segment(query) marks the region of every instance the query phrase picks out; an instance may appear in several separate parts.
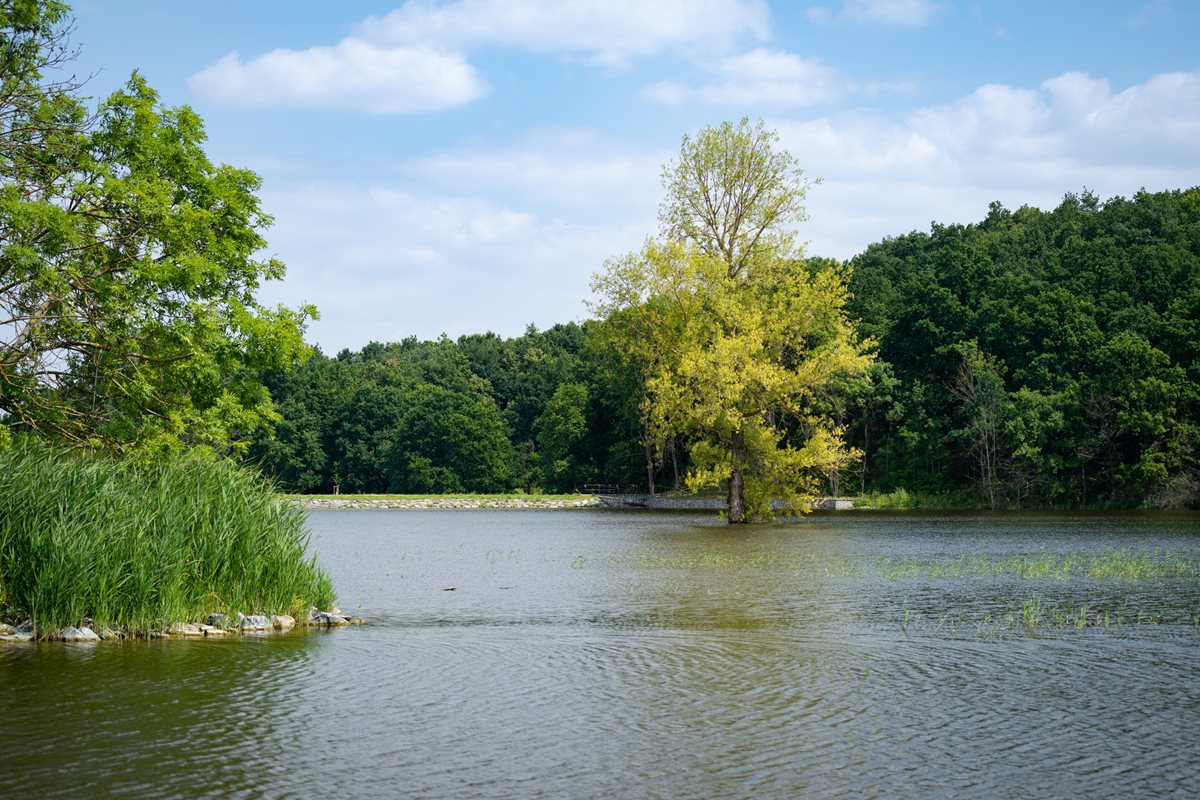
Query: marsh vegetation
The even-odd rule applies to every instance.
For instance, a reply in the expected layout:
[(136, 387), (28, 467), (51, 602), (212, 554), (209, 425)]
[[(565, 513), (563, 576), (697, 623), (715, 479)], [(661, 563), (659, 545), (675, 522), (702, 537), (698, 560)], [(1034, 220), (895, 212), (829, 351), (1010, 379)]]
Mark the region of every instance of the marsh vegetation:
[(178, 621), (197, 621), (212, 613), (305, 614), (310, 606), (328, 607), (334, 599), (331, 581), (306, 552), (305, 513), (284, 503), (257, 475), (210, 457), (191, 455), (145, 463), (53, 448), (30, 440), (0, 452), (0, 612), (11, 618), (31, 618), (39, 633), (85, 623), (144, 635)]

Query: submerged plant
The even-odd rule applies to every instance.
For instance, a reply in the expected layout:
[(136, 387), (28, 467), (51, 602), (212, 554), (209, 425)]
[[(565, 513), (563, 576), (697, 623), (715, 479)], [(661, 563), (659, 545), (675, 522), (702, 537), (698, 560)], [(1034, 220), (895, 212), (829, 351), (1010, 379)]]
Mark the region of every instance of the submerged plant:
[(1200, 576), (1200, 557), (1192, 553), (1180, 552), (1165, 552), (1161, 549), (1145, 550), (1120, 549), (1096, 553), (1053, 553), (1044, 551), (998, 557), (979, 555), (964, 556), (956, 559), (928, 560), (905, 558), (881, 557), (874, 562), (875, 572), (890, 580), (925, 578), (933, 579), (996, 576), (1014, 576), (1024, 579), (1068, 580), (1074, 578), (1086, 578), (1094, 580), (1136, 580), (1178, 578), (1194, 578)]
[(906, 633), (950, 631), (956, 632), (961, 628), (973, 629), (978, 638), (991, 640), (1011, 634), (1024, 634), (1035, 636), (1049, 632), (1119, 632), (1129, 628), (1164, 625), (1200, 628), (1200, 616), (1190, 611), (1171, 611), (1164, 609), (1135, 609), (1124, 603), (1103, 607), (1070, 601), (1050, 602), (1037, 592), (1021, 600), (1010, 602), (1003, 611), (988, 611), (977, 617), (945, 611), (935, 619), (910, 608), (904, 608), (899, 621), (899, 628)]
[(177, 456), (150, 464), (53, 448), (30, 440), (0, 453), (0, 580), (8, 609), (27, 613), (40, 633), (89, 620), (95, 625), (146, 633), (178, 620), (198, 620), (211, 613), (281, 613), (328, 605), (334, 600), (328, 576), (306, 554), (305, 512), (284, 502), (255, 475), (227, 463), (196, 455)]

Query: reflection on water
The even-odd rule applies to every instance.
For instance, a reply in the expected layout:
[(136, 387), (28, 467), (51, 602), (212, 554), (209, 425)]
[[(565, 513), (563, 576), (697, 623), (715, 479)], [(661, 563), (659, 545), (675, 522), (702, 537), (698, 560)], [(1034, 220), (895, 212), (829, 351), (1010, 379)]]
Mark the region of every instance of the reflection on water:
[[(316, 547), (339, 588), (343, 608), (372, 620), (365, 628), (225, 640), (0, 648), (0, 746), (10, 757), (0, 776), (0, 796), (489, 797), (1038, 797), (1183, 796), (1200, 794), (1200, 746), (1194, 733), (1200, 702), (1200, 580), (1186, 572), (1141, 579), (1098, 579), (1087, 574), (1036, 576), (942, 568), (976, 556), (1000, 563), (1046, 554), (1133, 553), (1200, 561), (1197, 515), (823, 515), (794, 524), (733, 531), (705, 517), (633, 512), (314, 512)], [(1081, 626), (1054, 623), (1053, 610), (1085, 607), (1094, 615)], [(1032, 628), (1020, 616), (1035, 598), (1044, 615)], [(1122, 614), (1120, 626), (1096, 623), (1106, 608)]]

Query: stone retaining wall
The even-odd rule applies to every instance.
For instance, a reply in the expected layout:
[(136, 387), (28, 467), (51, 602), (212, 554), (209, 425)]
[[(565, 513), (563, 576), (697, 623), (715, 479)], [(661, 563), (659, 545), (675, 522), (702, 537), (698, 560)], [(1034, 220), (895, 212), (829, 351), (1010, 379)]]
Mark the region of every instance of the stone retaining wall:
[(262, 634), (286, 632), (298, 627), (327, 628), (363, 624), (364, 620), (343, 613), (335, 607), (327, 611), (311, 609), (306, 617), (298, 620), (288, 615), (238, 615), (210, 614), (205, 623), (180, 621), (172, 623), (164, 628), (133, 635), (129, 631), (101, 627), (93, 630), (90, 619), (80, 625), (42, 633), (35, 638), (32, 620), (27, 617), (15, 625), (0, 622), (0, 643), (27, 643), (35, 641), (94, 642), (109, 640), (210, 637), (248, 634)]
[(497, 499), (481, 498), (477, 499), (459, 498), (381, 499), (329, 499), (321, 498), (292, 500), (305, 509), (326, 510), (359, 509), (563, 509), (596, 507), (600, 504), (596, 497), (582, 496), (578, 499), (554, 499), (520, 498)]
[[(727, 508), (726, 499), (709, 496), (692, 497), (684, 496), (669, 496), (642, 494), (612, 494), (598, 497), (601, 506), (617, 508), (637, 508), (691, 510), (723, 510)], [(849, 510), (854, 508), (853, 500), (837, 498), (818, 498), (814, 503), (814, 510)], [(774, 501), (771, 506), (776, 510), (782, 510), (787, 507), (780, 501)]]
[[(323, 510), (366, 509), (565, 509), (602, 507), (611, 508), (640, 508), (690, 510), (723, 510), (726, 506), (724, 499), (711, 497), (670, 496), (642, 494), (612, 494), (614, 495), (582, 496), (577, 499), (521, 498), (416, 498), (412, 499), (294, 498), (290, 501), (306, 509)], [(834, 498), (819, 498), (813, 506), (819, 510), (848, 510), (854, 507), (853, 500)], [(778, 510), (783, 508), (782, 504), (773, 504)]]

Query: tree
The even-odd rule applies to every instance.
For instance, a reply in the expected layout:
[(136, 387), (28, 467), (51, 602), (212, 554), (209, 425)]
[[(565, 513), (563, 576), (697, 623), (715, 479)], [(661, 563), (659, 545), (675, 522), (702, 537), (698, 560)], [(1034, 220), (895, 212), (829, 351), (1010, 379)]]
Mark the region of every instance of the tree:
[(0, 170), (7, 182), (34, 185), (59, 170), (64, 162), (59, 157), (74, 144), (75, 137), (86, 126), (86, 114), (74, 94), (82, 85), (73, 76), (53, 77), (74, 59), (75, 51), (71, 48), (67, 20), (68, 7), (63, 3), (43, 0), (9, 0), (0, 5)]
[(1002, 457), (1001, 450), (1005, 424), (1007, 402), (1004, 381), (995, 360), (981, 352), (976, 341), (964, 342), (958, 349), (962, 359), (958, 372), (949, 387), (950, 394), (961, 403), (966, 422), (961, 434), (974, 458), (980, 491), (991, 509), (997, 508), (999, 499), (999, 476)]
[[(794, 259), (789, 224), (803, 217), (802, 201), (807, 185), (789, 153), (773, 151), (778, 136), (745, 120), (683, 138), (679, 164), (667, 166), (663, 174), (668, 196), (662, 211), (665, 241), (649, 241), (641, 252), (610, 261), (592, 285), (604, 299), (596, 307), (607, 319), (624, 318), (634, 338), (625, 343), (646, 363), (646, 415), (658, 447), (678, 434), (694, 440), (688, 486), (694, 490), (716, 485), (728, 488), (728, 521), (737, 523), (769, 516), (771, 498), (782, 498), (794, 512), (807, 509), (819, 472), (843, 466), (853, 455), (841, 444), (841, 432), (814, 411), (814, 392), (840, 373), (861, 371), (869, 361), (845, 314), (845, 284), (835, 271), (810, 272)], [(786, 423), (804, 431), (800, 442), (786, 441)]]
[(385, 450), (387, 457), (388, 491), (409, 493), (438, 492), (502, 492), (512, 488), (514, 455), (502, 417), (490, 398), (467, 394), (424, 383), (411, 391), (405, 396), (406, 410), (395, 427)]
[(579, 460), (574, 451), (587, 434), (587, 421), (588, 391), (586, 386), (578, 383), (564, 383), (559, 386), (534, 424), (534, 428), (541, 461), (541, 487), (549, 491), (569, 491), (577, 488), (583, 482)]
[(851, 312), (862, 330), (879, 338), (881, 359), (889, 363), (898, 383), (893, 410), (900, 423), (870, 445), (864, 428), (850, 427), (873, 464), (885, 469), (872, 475), (884, 489), (900, 486), (936, 492), (964, 492), (974, 482), (986, 503), (1185, 506), (1200, 503), (1200, 361), (1197, 357), (1200, 301), (1200, 249), (1195, 233), (1200, 222), (1200, 187), (1101, 201), (1093, 194), (1069, 195), (1050, 213), (1025, 206), (1012, 213), (993, 203), (985, 219), (973, 225), (933, 225), (929, 233), (911, 233), (874, 244), (853, 261)]
[(807, 218), (803, 201), (810, 184), (794, 158), (787, 150), (778, 150), (779, 134), (766, 128), (761, 119), (753, 126), (745, 117), (736, 126), (727, 121), (717, 127), (702, 129), (695, 137), (683, 136), (679, 160), (665, 165), (661, 178), (667, 195), (659, 214), (661, 230), (666, 239), (691, 242), (705, 254), (725, 262), (729, 278), (743, 277), (751, 260), (762, 258), (765, 253), (786, 256), (792, 247), (791, 225)]
[(157, 95), (136, 72), (125, 87), (108, 98), (90, 121), (72, 81), (45, 81), (41, 72), (63, 61), (65, 6), (15, 1), (0, 12), (3, 92), (0, 104), (0, 413), (26, 428), (80, 444), (152, 448), (195, 446), (241, 451), (255, 431), (275, 418), (270, 397), (256, 377), (260, 370), (288, 366), (308, 355), (301, 332), (316, 309), (265, 308), (253, 297), (261, 281), (283, 277), (283, 264), (256, 256), (266, 245), (262, 233), (271, 221), (255, 196), (261, 182), (254, 172), (211, 163), (203, 151), (204, 124), (191, 109), (161, 107)]

